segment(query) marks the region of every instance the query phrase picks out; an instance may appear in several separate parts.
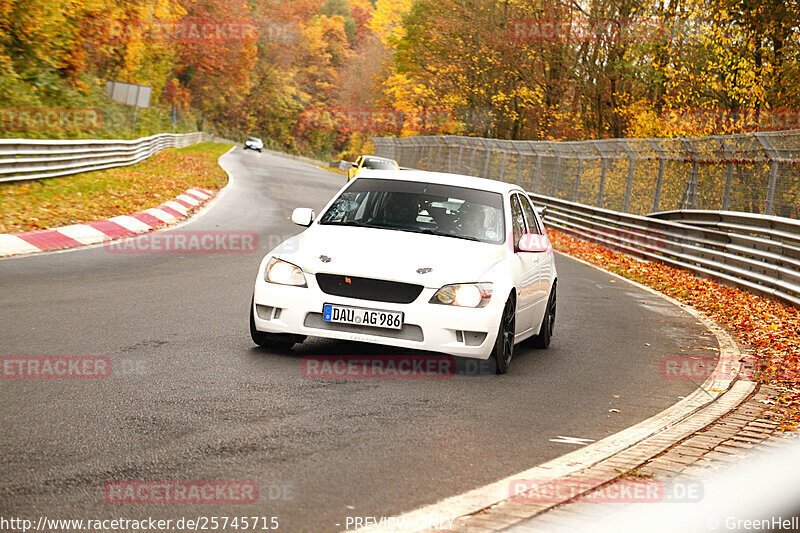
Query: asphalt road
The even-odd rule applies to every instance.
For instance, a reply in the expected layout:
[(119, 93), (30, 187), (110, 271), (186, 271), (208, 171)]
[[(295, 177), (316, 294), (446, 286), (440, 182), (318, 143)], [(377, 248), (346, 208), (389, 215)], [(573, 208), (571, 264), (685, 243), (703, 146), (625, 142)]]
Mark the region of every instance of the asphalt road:
[[(247, 312), (256, 270), (264, 251), (301, 229), (288, 220), (292, 207), (309, 206), (319, 210), (343, 183), (345, 177), (286, 159), (237, 149), (222, 161), (236, 179), (216, 205), (178, 230), (207, 231), (254, 231), (260, 236), (258, 254), (112, 254), (102, 247), (0, 260), (0, 356), (85, 355), (110, 357), (113, 371), (107, 379), (0, 380), (2, 420), (0, 467), (0, 516), (97, 519), (117, 517), (278, 516), (281, 531), (335, 531), (344, 529), (346, 516), (391, 516), (491, 482), (577, 449), (575, 445), (549, 441), (560, 435), (598, 440), (654, 415), (696, 388), (693, 382), (663, 379), (658, 362), (667, 355), (715, 355), (716, 340), (693, 318), (655, 296), (563, 256), (559, 256), (559, 313), (553, 345), (546, 352), (519, 345), (510, 373), (504, 376), (455, 376), (447, 379), (324, 381), (302, 378), (300, 367), (304, 354), (397, 354), (389, 348), (311, 338), (286, 355), (255, 348), (248, 335)], [(107, 482), (129, 480), (251, 480), (259, 485), (259, 503), (232, 505), (109, 504), (102, 490)]]

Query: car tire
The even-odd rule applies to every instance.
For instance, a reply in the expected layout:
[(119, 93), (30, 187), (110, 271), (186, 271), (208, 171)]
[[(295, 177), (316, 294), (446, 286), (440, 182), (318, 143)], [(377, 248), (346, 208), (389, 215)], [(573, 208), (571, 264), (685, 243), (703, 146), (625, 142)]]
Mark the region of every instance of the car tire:
[(532, 338), (532, 343), (534, 347), (541, 349), (547, 349), (550, 345), (552, 338), (555, 323), (556, 313), (556, 295), (557, 284), (554, 282), (550, 292), (545, 313), (540, 328), (540, 333)]
[(263, 332), (256, 329), (254, 318), (254, 298), (251, 300), (249, 318), (250, 335), (253, 342), (260, 347), (265, 348), (269, 348), (285, 351), (291, 349), (294, 344), (301, 343), (306, 338), (302, 335), (282, 334)]
[(512, 293), (505, 304), (497, 337), (492, 353), (491, 357), (494, 361), (496, 374), (505, 374), (513, 357), (516, 313), (516, 301)]

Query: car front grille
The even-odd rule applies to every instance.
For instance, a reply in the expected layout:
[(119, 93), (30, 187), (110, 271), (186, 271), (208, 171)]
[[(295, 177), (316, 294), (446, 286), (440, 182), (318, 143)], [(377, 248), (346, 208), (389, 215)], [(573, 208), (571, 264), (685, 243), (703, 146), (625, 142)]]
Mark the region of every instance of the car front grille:
[(411, 303), (419, 296), (423, 289), (422, 285), (359, 277), (334, 274), (318, 273), (315, 278), (321, 290), (328, 294), (351, 298), (394, 303)]

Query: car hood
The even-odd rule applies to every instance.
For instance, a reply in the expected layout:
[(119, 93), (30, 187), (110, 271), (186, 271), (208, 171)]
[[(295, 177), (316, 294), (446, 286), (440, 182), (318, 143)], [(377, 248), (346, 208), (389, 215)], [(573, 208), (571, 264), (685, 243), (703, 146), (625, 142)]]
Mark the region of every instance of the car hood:
[(322, 272), (414, 283), (436, 288), (452, 283), (481, 281), (481, 276), (491, 267), (506, 256), (504, 246), (447, 237), (392, 230), (365, 228), (328, 226), (315, 224), (304, 232), (287, 240), (273, 251), (273, 255), (295, 264), (311, 274)]

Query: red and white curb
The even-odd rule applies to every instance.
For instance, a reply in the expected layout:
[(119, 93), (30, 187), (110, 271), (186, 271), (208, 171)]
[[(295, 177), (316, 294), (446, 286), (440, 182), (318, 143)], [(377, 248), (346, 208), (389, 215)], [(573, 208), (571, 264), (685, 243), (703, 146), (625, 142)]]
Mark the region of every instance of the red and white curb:
[(106, 242), (116, 239), (128, 237), (144, 233), (173, 224), (185, 219), (215, 195), (213, 191), (200, 188), (193, 188), (154, 208), (127, 215), (122, 215), (103, 220), (83, 223), (44, 230), (37, 230), (11, 234), (0, 234), (0, 257), (64, 249)]

